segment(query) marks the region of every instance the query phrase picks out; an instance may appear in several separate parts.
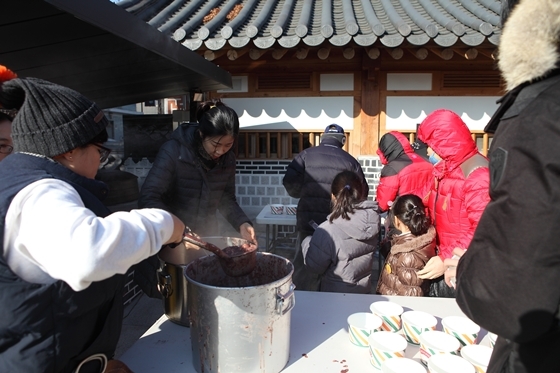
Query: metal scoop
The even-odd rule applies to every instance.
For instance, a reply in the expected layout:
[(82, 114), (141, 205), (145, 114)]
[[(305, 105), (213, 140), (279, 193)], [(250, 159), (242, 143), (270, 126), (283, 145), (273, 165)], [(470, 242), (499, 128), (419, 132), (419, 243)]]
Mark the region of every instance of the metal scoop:
[[(190, 233), (186, 233), (182, 236), (184, 241), (200, 247), (213, 253), (217, 256), (222, 268), (227, 275), (233, 277), (238, 277), (246, 275), (252, 272), (256, 266), (256, 258), (257, 246), (247, 240), (241, 239), (236, 243), (238, 247), (232, 246), (228, 247), (223, 250), (213, 244), (204, 241), (200, 238)], [(232, 256), (228, 255), (228, 251), (234, 254)], [(248, 247), (242, 247), (248, 244)]]

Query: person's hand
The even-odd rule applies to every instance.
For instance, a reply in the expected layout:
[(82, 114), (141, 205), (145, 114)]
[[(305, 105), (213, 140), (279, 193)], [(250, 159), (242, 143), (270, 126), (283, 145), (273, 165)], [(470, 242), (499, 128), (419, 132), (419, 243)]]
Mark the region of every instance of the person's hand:
[(466, 251), (465, 249), (455, 248), (453, 251), (453, 257), (444, 260), (443, 264), (446, 269), (444, 273), (445, 281), (448, 286), (455, 288), (456, 280), (456, 268), (460, 259)]
[(418, 278), (423, 279), (434, 279), (440, 277), (444, 273), (445, 269), (442, 259), (437, 255), (429, 259), (424, 268), (418, 271), (417, 274)]
[(258, 244), (255, 231), (253, 226), (250, 224), (246, 222), (241, 225), (239, 230), (242, 237), (244, 239), (253, 243), (258, 246)]
[(173, 219), (173, 232), (172, 236), (163, 244), (181, 243), (183, 241), (183, 237), (185, 230), (185, 225), (178, 217), (173, 214), (171, 214), (171, 215)]

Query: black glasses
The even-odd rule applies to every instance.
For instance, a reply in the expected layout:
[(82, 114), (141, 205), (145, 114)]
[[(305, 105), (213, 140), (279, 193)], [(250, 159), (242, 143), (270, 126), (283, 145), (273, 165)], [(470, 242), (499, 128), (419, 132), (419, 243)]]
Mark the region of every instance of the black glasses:
[(98, 144), (92, 144), (97, 147), (100, 155), (100, 163), (101, 163), (105, 162), (108, 158), (111, 152), (111, 149), (110, 149)]
[(13, 150), (13, 146), (5, 144), (0, 144), (0, 153), (5, 154), (11, 154)]

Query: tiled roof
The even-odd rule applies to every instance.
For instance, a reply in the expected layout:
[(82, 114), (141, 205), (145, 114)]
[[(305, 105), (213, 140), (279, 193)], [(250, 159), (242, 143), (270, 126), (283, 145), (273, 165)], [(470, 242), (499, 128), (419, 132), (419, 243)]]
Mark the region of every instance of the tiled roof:
[(404, 45), (419, 46), (428, 45), (445, 47), (458, 46), (476, 47), (486, 42), (497, 46), (500, 33), (500, 2), (496, 0), (190, 0), (122, 0), (117, 4), (192, 50), (203, 49), (213, 50), (242, 48), (253, 45), (262, 49), (277, 47), (292, 48), (299, 45), (316, 46), (329, 43), (334, 46), (374, 46), (397, 47)]

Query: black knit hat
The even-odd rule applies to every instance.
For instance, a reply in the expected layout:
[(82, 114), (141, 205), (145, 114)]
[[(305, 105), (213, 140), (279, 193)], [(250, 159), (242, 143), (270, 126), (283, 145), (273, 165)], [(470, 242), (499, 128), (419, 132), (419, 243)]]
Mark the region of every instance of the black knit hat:
[(12, 123), (12, 137), (15, 150), (19, 152), (27, 152), (44, 155), (50, 157), (62, 154), (75, 148), (85, 145), (104, 130), (108, 123), (102, 111), (91, 101), (79, 93), (69, 88), (46, 81), (33, 78), (11, 79), (2, 84), (0, 95), (1, 100), (4, 104), (9, 103), (10, 108), (19, 109)]

